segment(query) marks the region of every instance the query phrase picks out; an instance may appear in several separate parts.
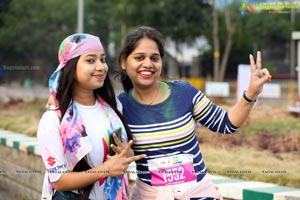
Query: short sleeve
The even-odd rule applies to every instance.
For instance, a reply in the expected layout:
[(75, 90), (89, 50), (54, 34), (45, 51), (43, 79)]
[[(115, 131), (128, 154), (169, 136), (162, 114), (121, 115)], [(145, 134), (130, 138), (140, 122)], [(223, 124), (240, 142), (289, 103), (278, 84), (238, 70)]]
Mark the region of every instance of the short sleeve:
[(117, 104), (117, 108), (122, 115), (123, 113), (123, 108), (121, 103), (119, 99), (117, 98), (116, 100)]
[(62, 174), (68, 170), (67, 167), (66, 162), (64, 158), (64, 151), (62, 141), (59, 133), (59, 129), (60, 125), (59, 118), (55, 111), (46, 111), (40, 120), (37, 133), (37, 138), (43, 162), (48, 173), (50, 182), (56, 182), (62, 175)]

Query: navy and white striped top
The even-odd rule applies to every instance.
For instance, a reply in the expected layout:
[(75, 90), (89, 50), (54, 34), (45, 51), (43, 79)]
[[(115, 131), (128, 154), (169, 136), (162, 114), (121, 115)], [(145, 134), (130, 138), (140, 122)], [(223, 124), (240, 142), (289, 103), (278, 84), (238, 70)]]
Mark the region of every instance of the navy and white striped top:
[(136, 155), (142, 154), (146, 154), (147, 158), (136, 161), (137, 167), (137, 175), (141, 181), (151, 185), (151, 177), (148, 166), (147, 160), (181, 154), (194, 154), (193, 161), (194, 171), (197, 175), (197, 181), (201, 181), (207, 170), (203, 160), (195, 132), (196, 125), (195, 121), (215, 132), (224, 133), (233, 133), (238, 128), (230, 123), (227, 112), (213, 103), (200, 91), (185, 81), (173, 81), (171, 82), (166, 82), (169, 86), (171, 90), (169, 97), (161, 103), (153, 105), (143, 105), (136, 101), (132, 96), (132, 90), (128, 93), (121, 93), (118, 98), (122, 104), (123, 110), (123, 114), (128, 123), (134, 138), (134, 142), (133, 149)]

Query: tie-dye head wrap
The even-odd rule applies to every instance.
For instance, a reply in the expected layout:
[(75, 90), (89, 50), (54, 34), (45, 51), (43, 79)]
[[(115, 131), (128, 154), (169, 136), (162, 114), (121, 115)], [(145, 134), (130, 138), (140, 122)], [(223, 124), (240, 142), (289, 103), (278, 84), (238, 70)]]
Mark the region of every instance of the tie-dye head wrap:
[(65, 67), (70, 60), (78, 56), (82, 55), (91, 51), (102, 50), (103, 50), (103, 47), (98, 37), (88, 34), (82, 33), (79, 33), (71, 35), (64, 39), (60, 45), (58, 53), (59, 64), (56, 70), (54, 71), (49, 80), (49, 89), (51, 93), (55, 98), (56, 96), (57, 90), (59, 83), (59, 79), (61, 71), (61, 69)]

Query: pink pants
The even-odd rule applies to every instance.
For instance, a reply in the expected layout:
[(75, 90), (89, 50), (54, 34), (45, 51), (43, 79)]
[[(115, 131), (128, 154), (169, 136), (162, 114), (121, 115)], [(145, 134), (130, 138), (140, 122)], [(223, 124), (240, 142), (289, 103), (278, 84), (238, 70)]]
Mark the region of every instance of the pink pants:
[(135, 184), (133, 188), (133, 191), (131, 196), (131, 200), (162, 200), (160, 199), (169, 200), (175, 200), (173, 199), (182, 200), (190, 200), (190, 198), (205, 197), (209, 197), (221, 200), (223, 199), (215, 188), (211, 180), (210, 179), (207, 173), (200, 182), (193, 183), (189, 186), (186, 185), (189, 183), (180, 184), (169, 186), (151, 186), (137, 179)]

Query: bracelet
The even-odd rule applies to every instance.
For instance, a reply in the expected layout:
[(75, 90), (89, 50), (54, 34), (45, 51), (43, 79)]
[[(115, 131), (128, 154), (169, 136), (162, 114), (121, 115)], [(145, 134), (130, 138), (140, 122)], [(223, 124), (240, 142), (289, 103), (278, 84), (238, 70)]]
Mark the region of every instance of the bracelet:
[(247, 97), (246, 94), (246, 89), (243, 93), (243, 99), (248, 103), (255, 103), (256, 101), (256, 99), (252, 100)]
[(104, 171), (108, 174), (109, 174), (109, 170), (107, 166), (103, 163), (103, 165), (106, 171)]

